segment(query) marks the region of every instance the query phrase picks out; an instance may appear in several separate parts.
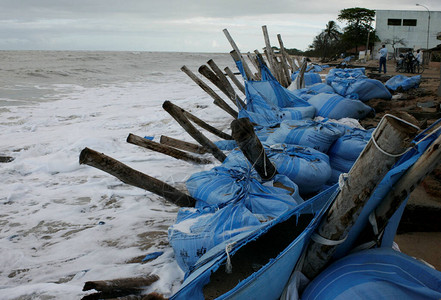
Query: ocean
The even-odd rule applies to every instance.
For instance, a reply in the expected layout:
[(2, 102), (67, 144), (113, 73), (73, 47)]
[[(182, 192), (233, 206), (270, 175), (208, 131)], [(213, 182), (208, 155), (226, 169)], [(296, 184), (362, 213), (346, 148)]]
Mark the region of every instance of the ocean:
[[(89, 166), (79, 164), (79, 153), (86, 147), (106, 154), (141, 172), (181, 188), (192, 173), (210, 169), (218, 164), (214, 157), (205, 154), (214, 163), (206, 165), (198, 165), (179, 160), (126, 143), (129, 132), (141, 136), (152, 136), (155, 141), (165, 135), (196, 143), (161, 107), (165, 99), (187, 110), (221, 130), (228, 132), (232, 117), (213, 104), (213, 100), (180, 69), (184, 64), (197, 75), (197, 68), (212, 58), (222, 70), (226, 65), (236, 71), (230, 54), (142, 52), (35, 51), (0, 51), (0, 156), (9, 156), (15, 159), (10, 163), (0, 163), (1, 176), (0, 187), (0, 299), (78, 299), (92, 292), (82, 292), (85, 281), (137, 277), (155, 274), (161, 278), (148, 289), (169, 296), (178, 289), (184, 275), (176, 263), (167, 239), (167, 229), (175, 220), (178, 208), (156, 195), (123, 183), (111, 175)], [(141, 264), (139, 259), (157, 251), (164, 252), (160, 257)], [(218, 138), (204, 132), (213, 142)]]

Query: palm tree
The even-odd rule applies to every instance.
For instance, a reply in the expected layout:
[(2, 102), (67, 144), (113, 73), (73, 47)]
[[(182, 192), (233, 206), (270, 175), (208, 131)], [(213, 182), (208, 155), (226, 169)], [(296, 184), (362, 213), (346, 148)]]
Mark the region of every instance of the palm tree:
[(326, 24), (326, 28), (323, 31), (324, 46), (323, 49), (323, 58), (327, 57), (328, 52), (329, 53), (328, 49), (333, 43), (335, 46), (335, 42), (339, 41), (341, 33), (340, 30), (339, 26), (337, 25), (335, 21), (331, 20)]

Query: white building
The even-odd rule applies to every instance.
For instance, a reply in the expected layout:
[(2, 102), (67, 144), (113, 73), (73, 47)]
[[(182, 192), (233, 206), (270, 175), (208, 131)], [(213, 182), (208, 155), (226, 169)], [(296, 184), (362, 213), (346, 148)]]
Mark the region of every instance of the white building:
[[(429, 12), (425, 8), (420, 6), (417, 10), (413, 11), (401, 10), (376, 10), (376, 33), (382, 42), (376, 42), (374, 49), (374, 53), (387, 41), (402, 39), (406, 44), (405, 46), (401, 45), (395, 45), (395, 48), (411, 48), (415, 50), (420, 49), (426, 49), (428, 44), (429, 49), (434, 47), (440, 43), (437, 39), (437, 35), (441, 30), (441, 11), (430, 11), (430, 24), (429, 21)], [(387, 44), (386, 46), (390, 52), (394, 52), (391, 44)]]

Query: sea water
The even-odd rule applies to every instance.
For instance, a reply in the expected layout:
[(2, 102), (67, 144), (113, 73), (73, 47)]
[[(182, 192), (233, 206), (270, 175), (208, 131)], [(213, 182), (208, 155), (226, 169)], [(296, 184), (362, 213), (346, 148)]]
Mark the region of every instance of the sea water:
[[(174, 223), (178, 208), (157, 195), (123, 183), (113, 176), (92, 167), (79, 164), (79, 153), (86, 147), (108, 155), (135, 169), (179, 188), (183, 187), (186, 179), (193, 173), (211, 168), (219, 164), (212, 156), (206, 154), (214, 163), (206, 165), (198, 165), (182, 161), (127, 143), (126, 139), (129, 133), (141, 136), (153, 136), (155, 142), (164, 135), (196, 143), (161, 107), (165, 99), (187, 110), (221, 130), (228, 132), (232, 117), (211, 103), (214, 101), (180, 69), (184, 64), (197, 75), (197, 68), (212, 58), (222, 70), (227, 65), (233, 70), (234, 63), (229, 54), (140, 52), (0, 51), (0, 156), (9, 156), (15, 159), (10, 163), (0, 163), (0, 299), (78, 299), (91, 292), (82, 292), (85, 281), (138, 277), (155, 274), (161, 278), (148, 289), (169, 296), (178, 289), (184, 275), (175, 262), (173, 252), (167, 242), (167, 228)], [(164, 253), (157, 258), (144, 264), (139, 262), (145, 255), (159, 251)], [(213, 142), (217, 138), (204, 132)]]

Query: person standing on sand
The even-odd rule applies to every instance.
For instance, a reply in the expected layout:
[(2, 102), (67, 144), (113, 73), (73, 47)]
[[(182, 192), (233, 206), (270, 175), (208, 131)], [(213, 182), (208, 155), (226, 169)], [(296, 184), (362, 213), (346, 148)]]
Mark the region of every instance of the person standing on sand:
[(384, 75), (386, 72), (386, 64), (387, 54), (388, 52), (385, 46), (386, 45), (382, 45), (382, 49), (381, 47), (378, 51), (380, 53), (379, 66), (379, 73), (381, 73), (382, 65), (384, 69)]

